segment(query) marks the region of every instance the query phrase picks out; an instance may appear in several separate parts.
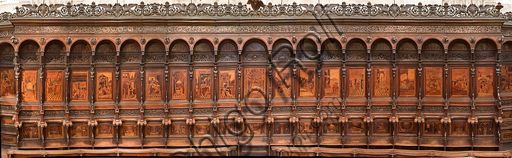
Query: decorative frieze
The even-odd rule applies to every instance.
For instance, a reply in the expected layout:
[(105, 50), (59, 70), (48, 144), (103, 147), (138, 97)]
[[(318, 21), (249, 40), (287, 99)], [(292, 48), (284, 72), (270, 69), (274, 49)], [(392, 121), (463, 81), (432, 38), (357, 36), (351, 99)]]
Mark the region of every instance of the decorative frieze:
[(49, 110), (48, 110), (44, 112), (44, 117), (60, 117), (65, 116), (65, 111)]
[(114, 115), (114, 110), (96, 110), (95, 113), (96, 115), (101, 116), (109, 116)]
[(40, 115), (39, 111), (20, 111), (19, 115), (22, 116), (39, 116)]
[(244, 60), (247, 61), (266, 61), (266, 57), (265, 54), (245, 54), (244, 56)]
[(214, 57), (215, 56), (211, 55), (197, 54), (199, 55), (194, 55), (194, 62), (201, 62), (210, 61), (214, 61)]
[(273, 107), (272, 109), (272, 113), (290, 113), (291, 111), (291, 107)]
[(71, 56), (67, 59), (69, 59), (69, 63), (88, 63), (89, 61), (89, 56)]
[(436, 113), (442, 113), (444, 108), (441, 106), (424, 106), (423, 108), (423, 112)]
[(212, 108), (194, 108), (194, 114), (213, 114)]
[(316, 107), (297, 107), (297, 112), (302, 113), (315, 113), (316, 111)]
[(120, 111), (119, 109), (119, 114), (122, 116), (134, 116), (139, 115), (139, 110), (137, 109), (121, 109)]
[(385, 113), (391, 112), (391, 106), (372, 106), (372, 112), (382, 113), (386, 112)]
[(183, 115), (188, 114), (188, 109), (170, 109), (169, 112), (169, 114), (174, 115)]
[(170, 59), (169, 57), (170, 62), (188, 62), (188, 56), (190, 55), (170, 55)]
[(70, 110), (69, 112), (69, 116), (82, 117), (90, 115), (90, 112), (85, 110)]
[(234, 54), (230, 54), (228, 55), (220, 55), (219, 58), (219, 62), (225, 62), (236, 61), (234, 62), (238, 61), (237, 57), (238, 56)]
[(346, 112), (366, 112), (366, 107), (362, 106), (347, 106), (346, 108)]
[(164, 114), (164, 113), (163, 109), (148, 109), (144, 110), (144, 115), (151, 116), (163, 116)]
[(115, 56), (113, 55), (96, 55), (95, 58), (95, 62), (109, 62), (111, 63), (115, 61)]
[(451, 106), (450, 108), (449, 106), (449, 111), (452, 112), (467, 113), (469, 113), (471, 111), (471, 107), (467, 106)]
[(159, 62), (160, 63), (165, 62), (165, 56), (163, 55), (146, 55), (145, 57), (145, 61), (149, 63), (155, 62)]
[(55, 56), (45, 56), (45, 62), (48, 63), (63, 63), (64, 61), (64, 56), (57, 55)]
[(417, 109), (416, 108), (418, 107), (414, 106), (398, 106), (397, 109), (398, 112), (416, 112)]

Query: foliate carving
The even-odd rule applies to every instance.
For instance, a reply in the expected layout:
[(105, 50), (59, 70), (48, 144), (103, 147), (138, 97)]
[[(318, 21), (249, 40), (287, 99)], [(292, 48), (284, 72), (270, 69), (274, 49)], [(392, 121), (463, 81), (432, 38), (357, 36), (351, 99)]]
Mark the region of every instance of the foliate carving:
[(288, 113), (292, 111), (292, 107), (273, 107), (272, 109), (272, 113)]
[(471, 111), (471, 108), (468, 106), (451, 106), (450, 108), (449, 106), (449, 111), (452, 112), (456, 112), (467, 113)]
[(418, 39), (416, 39), (418, 43), (422, 44), (421, 43), (423, 42), (423, 38), (420, 36), (418, 37), (416, 38)]
[(170, 38), (168, 37), (167, 36), (164, 40), (164, 42), (166, 45), (170, 44)]
[(164, 113), (163, 109), (147, 109), (144, 111), (144, 115), (153, 116), (163, 116), (164, 114)]
[(347, 60), (366, 60), (366, 53), (363, 51), (356, 51), (354, 52), (348, 52), (347, 55)]
[(95, 62), (114, 62), (115, 60), (115, 56), (111, 55), (96, 55), (95, 58)]
[(266, 61), (266, 56), (263, 54), (245, 54), (244, 56), (244, 60), (247, 61)]
[(96, 115), (101, 116), (105, 116), (114, 115), (114, 110), (96, 110), (95, 113)]
[(339, 106), (325, 106), (327, 107), (322, 107), (322, 111), (323, 110), (333, 113), (337, 113), (341, 112), (341, 107)]
[(92, 39), (91, 37), (90, 43), (91, 41), (91, 45), (96, 45), (97, 41), (97, 39), (93, 37)]
[(443, 111), (443, 107), (441, 106), (426, 106), (424, 107), (423, 108), (423, 112), (427, 112), (438, 113), (442, 113)]
[(397, 59), (400, 60), (416, 60), (418, 56), (418, 55), (419, 54), (410, 52), (408, 53), (397, 53)]
[(349, 106), (347, 107), (346, 108), (346, 112), (365, 112), (366, 110), (367, 109), (363, 106)]
[(212, 55), (196, 54), (198, 55), (194, 55), (194, 61), (197, 62), (210, 61), (214, 61), (214, 56)]
[(483, 112), (490, 113), (494, 113), (495, 111), (495, 107), (493, 106), (477, 106), (476, 109), (477, 112), (480, 112), (485, 113)]
[(274, 54), (273, 60), (280, 61), (286, 61), (290, 60), (290, 55), (287, 53), (279, 53), (275, 55)]
[(391, 60), (391, 53), (383, 52), (380, 52), (376, 53), (372, 53), (372, 60)]
[(342, 58), (340, 54), (338, 53), (325, 53), (323, 54), (322, 55), (322, 60), (325, 61), (338, 60), (342, 60)]
[(212, 108), (194, 108), (194, 114), (213, 114)]
[(443, 60), (443, 56), (445, 56), (441, 53), (430, 53), (424, 52), (426, 53), (422, 53), (422, 59), (427, 60)]
[(297, 112), (302, 113), (312, 113), (316, 112), (316, 107), (297, 107)]
[(58, 117), (65, 116), (65, 111), (64, 111), (48, 110), (46, 111), (44, 111), (44, 117)]
[(491, 60), (495, 59), (495, 56), (493, 52), (479, 52), (475, 54), (475, 56), (476, 60)]
[(139, 62), (140, 62), (140, 56), (138, 55), (125, 55), (121, 56), (121, 62), (124, 63)]
[(391, 112), (391, 106), (372, 106), (372, 112), (384, 113), (384, 112), (388, 113), (386, 112)]
[(83, 110), (72, 110), (70, 111), (69, 112), (69, 116), (87, 116), (91, 113), (89, 111)]
[(170, 55), (170, 62), (188, 62), (188, 56), (190, 55)]
[(125, 116), (134, 116), (139, 115), (139, 110), (135, 109), (121, 109), (120, 111), (119, 109), (119, 114)]
[(116, 45), (120, 45), (121, 44), (121, 40), (118, 36), (115, 40)]
[(228, 55), (220, 55), (219, 60), (221, 62), (237, 61), (238, 61), (237, 56), (238, 55), (232, 54)]
[(89, 56), (71, 56), (68, 58), (70, 63), (88, 63), (89, 61)]
[(14, 58), (13, 56), (2, 55), (1, 57), (0, 55), (0, 62), (7, 63), (12, 63)]
[(21, 59), (21, 63), (38, 63), (39, 61), (39, 56), (21, 56), (20, 59)]
[(238, 44), (241, 44), (243, 41), (244, 40), (240, 37), (238, 38), (237, 39)]
[(20, 114), (18, 115), (23, 116), (39, 116), (40, 115), (39, 111), (20, 111)]
[(145, 62), (150, 62), (148, 63), (155, 62), (165, 62), (165, 56), (163, 55), (146, 55), (145, 60)]
[(416, 106), (398, 106), (397, 109), (398, 112), (416, 112), (417, 108), (416, 110)]
[(45, 62), (48, 63), (63, 63), (64, 61), (64, 57), (59, 55), (55, 56), (45, 56)]
[(218, 112), (221, 114), (226, 114), (230, 111), (235, 110), (235, 108), (218, 108)]
[(2, 105), (4, 106), (0, 106), (0, 110), (4, 112), (10, 111), (14, 111), (14, 107), (9, 105)]
[(464, 54), (457, 54), (453, 53), (455, 54), (449, 54), (448, 59), (451, 60), (468, 60), (470, 59), (470, 55), (466, 53)]
[(174, 115), (183, 115), (188, 114), (188, 109), (170, 109), (169, 112), (169, 114)]
[(190, 37), (189, 42), (191, 44), (195, 43), (194, 42), (194, 38), (192, 37)]

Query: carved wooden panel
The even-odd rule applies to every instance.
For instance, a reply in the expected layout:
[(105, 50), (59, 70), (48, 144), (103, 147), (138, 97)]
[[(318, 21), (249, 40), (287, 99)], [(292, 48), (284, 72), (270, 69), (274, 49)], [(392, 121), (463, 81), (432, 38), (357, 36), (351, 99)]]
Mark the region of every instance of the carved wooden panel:
[(341, 82), (340, 77), (340, 69), (338, 68), (323, 68), (322, 74), (323, 76), (323, 82), (322, 80), (323, 85), (324, 97), (340, 97)]
[(187, 134), (186, 131), (187, 133), (187, 125), (183, 123), (179, 123), (175, 124), (171, 124), (170, 131), (171, 129), (170, 135), (179, 135), (183, 136)]
[(342, 56), (341, 52), (342, 52), (340, 43), (336, 40), (332, 39), (328, 39), (330, 40), (325, 41), (322, 47), (322, 52), (323, 50), (322, 56), (322, 60), (325, 61), (338, 60), (342, 60)]
[(310, 120), (306, 120), (306, 119), (302, 121), (299, 121), (298, 126), (299, 124), (298, 129), (298, 133), (301, 134), (310, 135), (315, 133), (316, 126), (312, 124), (315, 123)]
[(482, 120), (478, 120), (477, 127), (476, 135), (494, 135), (495, 131), (494, 125), (495, 123), (493, 119), (480, 119)]
[(163, 80), (163, 75), (162, 71), (158, 70), (148, 70), (146, 73), (146, 82), (145, 87), (146, 85), (145, 92), (146, 100), (150, 101), (155, 100), (162, 100), (163, 88), (164, 87), (163, 85), (162, 78)]
[(476, 83), (477, 89), (477, 96), (480, 97), (493, 97), (494, 83), (494, 67), (479, 67), (475, 70), (477, 70), (477, 85)]
[(49, 138), (63, 138), (64, 136), (64, 132), (62, 124), (54, 123), (49, 123), (47, 127), (46, 128), (46, 137)]
[(416, 69), (414, 68), (401, 68), (399, 71), (399, 76), (398, 74), (399, 80), (399, 96), (402, 97), (412, 97), (416, 96)]
[(138, 136), (138, 130), (139, 132), (138, 128), (139, 126), (135, 123), (137, 122), (124, 122), (121, 127), (120, 130), (120, 135), (123, 136)]
[(363, 97), (365, 96), (366, 88), (366, 81), (365, 72), (366, 72), (365, 68), (349, 68), (348, 71), (348, 79), (347, 83), (348, 87), (348, 91), (349, 97)]
[(398, 133), (401, 134), (416, 134), (417, 132), (417, 123), (413, 121), (415, 120), (413, 119), (401, 119), (398, 123)]
[[(263, 98), (265, 93), (266, 72), (266, 68), (245, 68), (244, 75), (244, 94), (245, 98)], [(258, 89), (259, 89), (263, 90), (261, 94)]]
[(87, 123), (74, 123), (70, 130), (70, 137), (73, 138), (78, 138), (89, 137), (89, 125), (88, 127)]
[(389, 119), (374, 119), (373, 126), (373, 133), (376, 134), (389, 134), (390, 132), (390, 126)]
[(194, 81), (195, 99), (212, 99), (213, 97), (213, 85), (212, 70), (210, 69), (197, 69), (195, 70)]
[(98, 71), (96, 77), (96, 86), (95, 84), (96, 91), (95, 96), (96, 94), (96, 99), (99, 101), (108, 101), (113, 99), (113, 76), (112, 71)]
[(290, 127), (290, 123), (284, 120), (277, 120), (279, 121), (275, 121), (274, 126), (274, 134), (290, 134), (291, 130)]
[(349, 121), (347, 123), (347, 133), (350, 134), (364, 134), (365, 128), (365, 122), (364, 124), (363, 119), (349, 119)]
[(425, 71), (425, 85), (424, 83), (425, 95), (427, 97), (440, 97), (442, 96), (443, 86), (443, 68), (441, 67), (424, 67)]
[(450, 125), (450, 135), (466, 135), (468, 136), (470, 131), (469, 130), (469, 124), (468, 124), (466, 119), (453, 119), (451, 124)]
[(0, 89), (0, 97), (7, 98), (14, 98), (16, 93), (15, 90), (14, 74), (14, 70), (12, 69), (3, 69), (1, 70), (0, 71), (0, 84), (1, 82)]
[(209, 135), (211, 133), (211, 129), (210, 128), (209, 123), (197, 123), (195, 126), (194, 130), (194, 134), (197, 135)]
[(503, 65), (502, 68), (502, 74), (500, 77), (500, 92), (503, 93), (512, 93), (512, 65)]
[(452, 68), (451, 71), (451, 92), (452, 96), (457, 97), (463, 97), (468, 96), (469, 92), (470, 83), (469, 78), (469, 69), (467, 68)]
[(139, 80), (137, 76), (137, 71), (133, 71), (123, 70), (125, 71), (121, 71), (121, 100), (126, 101), (133, 101), (137, 100), (137, 98), (138, 90), (136, 81)]
[(38, 128), (35, 124), (27, 124), (22, 127), (22, 138), (40, 138), (39, 130), (39, 126)]
[(430, 135), (440, 135), (444, 133), (444, 127), (440, 120), (438, 119), (426, 119), (423, 127), (423, 134)]
[(247, 122), (246, 125), (253, 131), (255, 135), (261, 135), (266, 134), (266, 130), (265, 126), (266, 127), (264, 123), (258, 122)]
[(32, 102), (37, 101), (38, 94), (37, 77), (37, 71), (33, 70), (24, 70), (22, 74), (22, 100), (25, 102)]
[(172, 69), (171, 72), (171, 93), (172, 99), (178, 100), (182, 100), (187, 99), (188, 87), (188, 70), (184, 69)]
[(277, 69), (275, 70), (273, 75), (275, 83), (274, 94), (275, 94), (275, 98), (291, 98), (292, 94), (292, 83), (290, 69)]
[(376, 97), (389, 97), (391, 93), (391, 78), (390, 69), (386, 67), (375, 67), (371, 70), (373, 71), (372, 77), (373, 75), (373, 96)]
[(45, 91), (46, 101), (62, 101), (63, 97), (63, 71), (61, 70), (49, 70), (45, 73), (47, 74), (46, 77)]
[(367, 60), (367, 55), (366, 50), (367, 50), (366, 46), (363, 41), (356, 41), (348, 44), (346, 54), (347, 52), (347, 56), (346, 59), (349, 60), (359, 61), (362, 60)]
[(99, 137), (112, 137), (113, 135), (113, 127), (112, 122), (98, 122), (98, 127), (97, 125), (95, 135)]
[(145, 126), (145, 130), (144, 134), (147, 136), (161, 136), (163, 132), (163, 127), (161, 123), (160, 122), (156, 122), (152, 121), (155, 123), (149, 123)]
[(322, 129), (324, 130), (322, 132), (325, 134), (337, 134), (341, 133), (340, 130), (340, 122), (339, 124), (338, 120), (334, 119), (328, 119), (324, 121)]
[(236, 91), (236, 81), (235, 79), (237, 75), (236, 74), (236, 70), (234, 69), (221, 69), (223, 70), (219, 70), (219, 84), (218, 95), (220, 99), (235, 99)]
[(89, 85), (88, 72), (86, 71), (78, 71), (76, 72), (72, 72), (71, 92), (70, 97), (72, 101), (87, 101), (88, 99), (88, 95), (89, 91), (88, 89)]

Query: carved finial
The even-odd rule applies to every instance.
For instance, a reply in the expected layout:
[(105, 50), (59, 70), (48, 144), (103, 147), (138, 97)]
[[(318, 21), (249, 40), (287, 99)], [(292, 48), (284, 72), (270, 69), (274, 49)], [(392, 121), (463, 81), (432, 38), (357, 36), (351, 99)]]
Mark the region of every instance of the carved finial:
[(43, 37), (41, 37), (40, 42), (41, 45), (44, 45), (46, 42), (45, 38)]
[(423, 38), (420, 36), (417, 37), (417, 42), (421, 44), (423, 42)]
[(271, 44), (273, 40), (272, 37), (269, 36), (267, 40), (268, 44)]
[(67, 37), (66, 40), (67, 45), (70, 45), (72, 42), (71, 38), (69, 37)]
[(190, 37), (189, 42), (190, 44), (194, 44), (194, 38), (192, 37)]
[(141, 37), (140, 42), (140, 43), (144, 45), (146, 43), (146, 39), (143, 37)]
[(118, 36), (115, 40), (116, 45), (120, 45), (121, 44), (121, 40)]
[(19, 42), (18, 38), (14, 36), (11, 37), (11, 42), (15, 45)]
[(216, 36), (213, 40), (214, 44), (218, 44), (219, 40)]
[(240, 36), (237, 40), (238, 44), (242, 44), (243, 40)]
[(346, 43), (347, 41), (347, 37), (343, 35), (341, 38), (342, 43)]
[(90, 42), (91, 42), (92, 45), (96, 45), (97, 41), (96, 38), (93, 37)]
[(392, 43), (396, 43), (397, 41), (396, 35), (395, 37), (394, 35), (391, 39)]
[(371, 43), (372, 39), (372, 37), (371, 36), (367, 36), (366, 41), (367, 43)]
[(164, 43), (167, 44), (165, 45), (170, 44), (170, 38), (168, 37), (167, 36), (164, 40)]
[[(256, 11), (261, 7), (264, 7), (265, 6), (263, 2), (260, 0), (248, 0), (247, 4), (250, 4), (253, 10)], [(268, 4), (271, 5), (271, 3)]]
[(445, 44), (449, 42), (449, 38), (446, 36), (444, 36), (442, 40)]
[(475, 37), (473, 36), (471, 36), (469, 40), (470, 40), (471, 43), (475, 43), (476, 41)]

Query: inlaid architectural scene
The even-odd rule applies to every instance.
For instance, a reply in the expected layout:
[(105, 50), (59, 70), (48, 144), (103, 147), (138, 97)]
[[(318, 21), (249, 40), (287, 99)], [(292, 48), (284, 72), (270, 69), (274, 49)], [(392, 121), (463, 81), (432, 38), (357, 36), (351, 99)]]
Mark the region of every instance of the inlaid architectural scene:
[(443, 157), (457, 156), (510, 157), (512, 146), (512, 12), (501, 13), (502, 5), (419, 4), (415, 5), (355, 4), (209, 4), (144, 4), (70, 4), (53, 4), (25, 5), (16, 8), (16, 12), (3, 12), (0, 17), (0, 64), (1, 144), (9, 157), (42, 156), (188, 156), (192, 155), (315, 156), (414, 156)]

